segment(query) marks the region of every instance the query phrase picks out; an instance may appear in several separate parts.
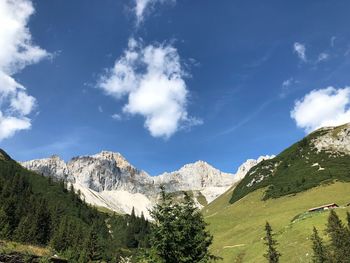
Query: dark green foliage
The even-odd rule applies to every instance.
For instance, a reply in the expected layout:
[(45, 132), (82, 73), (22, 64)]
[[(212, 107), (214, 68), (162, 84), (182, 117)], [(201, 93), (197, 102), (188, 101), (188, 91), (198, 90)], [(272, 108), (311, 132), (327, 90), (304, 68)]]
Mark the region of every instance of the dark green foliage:
[(327, 227), (326, 231), (330, 238), (332, 250), (334, 251), (333, 256), (336, 262), (341, 263), (346, 263), (350, 262), (350, 246), (349, 229), (346, 228), (341, 221), (337, 215), (334, 210), (331, 210), (328, 220)]
[(276, 240), (274, 239), (272, 229), (269, 223), (267, 221), (265, 227), (266, 235), (264, 238), (266, 247), (267, 246), (268, 247), (267, 252), (264, 256), (268, 261), (270, 263), (278, 263), (279, 261), (279, 257), (282, 255), (277, 251), (276, 246), (278, 244)]
[(97, 232), (98, 234), (98, 228), (95, 224), (91, 229), (85, 241), (84, 248), (85, 251), (84, 256), (90, 262), (91, 262), (103, 259), (102, 258), (101, 253), (102, 249), (101, 244), (101, 240), (100, 242)]
[[(143, 217), (117, 216), (111, 216), (99, 212), (94, 208), (81, 201), (78, 194), (75, 194), (73, 186), (68, 192), (65, 182), (56, 182), (52, 179), (31, 172), (23, 168), (9, 157), (6, 153), (0, 150), (0, 239), (14, 240), (25, 243), (44, 246), (49, 245), (72, 262), (86, 262), (99, 259), (110, 260), (114, 258), (119, 248), (147, 247), (150, 225)], [(128, 246), (127, 241), (127, 235), (135, 240), (136, 245)]]
[(193, 200), (185, 192), (185, 197), (183, 202), (174, 202), (170, 195), (162, 191), (162, 200), (154, 209), (151, 213), (155, 221), (155, 225), (152, 230), (151, 243), (152, 250), (150, 252), (148, 262), (183, 263), (209, 262), (217, 258), (210, 253), (208, 249), (212, 242), (212, 237), (206, 229), (206, 225), (200, 212), (195, 206)]
[(333, 155), (324, 151), (318, 152), (313, 145), (312, 140), (326, 133), (327, 131), (320, 130), (311, 134), (299, 142), (288, 148), (273, 159), (263, 161), (251, 169), (245, 177), (237, 186), (234, 190), (230, 202), (232, 203), (237, 201), (246, 195), (258, 189), (267, 187), (264, 197), (265, 200), (271, 198), (276, 198), (290, 194), (301, 192), (324, 183), (329, 183), (335, 180), (346, 181), (350, 181), (350, 155)]
[(327, 249), (324, 244), (323, 240), (322, 239), (319, 235), (317, 230), (314, 226), (313, 231), (313, 233), (311, 237), (311, 239), (313, 243), (312, 247), (313, 249), (313, 262), (316, 263), (324, 263), (329, 262), (329, 253)]
[(313, 255), (313, 262), (319, 263), (323, 262), (328, 263), (350, 263), (350, 228), (344, 226), (342, 222), (337, 215), (334, 210), (331, 210), (328, 220), (326, 229), (326, 233), (329, 237), (329, 241), (326, 245), (323, 241), (319, 236), (317, 231), (314, 227), (313, 235), (312, 236), (314, 257)]

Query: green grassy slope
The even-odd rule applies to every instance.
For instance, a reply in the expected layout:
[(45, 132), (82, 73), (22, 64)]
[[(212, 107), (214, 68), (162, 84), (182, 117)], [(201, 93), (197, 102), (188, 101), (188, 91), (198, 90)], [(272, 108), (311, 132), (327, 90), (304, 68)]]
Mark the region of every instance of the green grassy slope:
[(332, 181), (336, 179), (346, 182), (350, 182), (350, 155), (325, 151), (318, 152), (314, 146), (314, 140), (323, 136), (331, 134), (335, 139), (342, 140), (338, 136), (344, 129), (349, 130), (349, 124), (329, 129), (322, 129), (314, 132), (299, 142), (288, 148), (273, 159), (264, 161), (252, 168), (241, 182), (237, 186), (234, 190), (230, 202), (235, 202), (249, 193), (262, 188), (267, 188), (263, 197), (264, 199), (280, 197), (295, 193), (301, 192), (316, 186), (323, 182)]
[[(263, 256), (265, 252), (265, 247), (263, 243), (264, 229), (265, 222), (269, 221), (276, 233), (276, 238), (279, 242), (278, 249), (282, 253), (281, 262), (311, 262), (311, 241), (308, 239), (312, 232), (312, 227), (316, 226), (322, 235), (327, 219), (328, 212), (315, 213), (313, 214), (303, 213), (312, 207), (334, 202), (342, 206), (346, 206), (350, 201), (350, 183), (342, 182), (336, 182), (330, 184), (319, 186), (297, 194), (282, 197), (274, 199), (262, 200), (265, 189), (260, 189), (249, 194), (235, 203), (231, 204), (229, 202), (233, 190), (231, 189), (212, 203), (207, 206), (203, 211), (206, 220), (209, 224), (209, 230), (214, 236), (214, 242), (211, 250), (216, 254), (224, 258), (223, 263), (234, 263), (239, 254), (244, 260), (236, 262), (267, 262)], [(350, 211), (350, 207), (335, 209), (342, 219), (345, 219), (346, 211)], [(299, 219), (292, 221), (297, 216)]]

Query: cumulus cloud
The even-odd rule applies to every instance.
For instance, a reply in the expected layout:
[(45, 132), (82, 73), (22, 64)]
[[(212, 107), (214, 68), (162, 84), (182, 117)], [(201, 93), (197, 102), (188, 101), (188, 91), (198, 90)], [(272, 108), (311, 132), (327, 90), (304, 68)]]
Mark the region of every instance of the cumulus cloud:
[(135, 5), (134, 9), (138, 24), (144, 20), (145, 12), (148, 11), (146, 10), (151, 8), (157, 3), (163, 3), (170, 2), (174, 2), (177, 0), (135, 0)]
[(36, 63), (45, 57), (49, 55), (46, 51), (33, 44), (30, 32), (27, 26), (29, 17), (35, 12), (32, 3), (28, 0), (1, 0), (0, 3), (0, 140), (10, 137), (18, 131), (31, 128), (31, 121), (28, 116), (32, 111), (36, 104), (36, 99), (28, 94), (26, 88), (15, 80), (13, 75), (21, 70), (28, 65)]
[(123, 112), (132, 115), (141, 115), (145, 117), (145, 126), (154, 137), (161, 137), (168, 138), (181, 128), (200, 124), (199, 120), (188, 116), (187, 110), (188, 92), (186, 84), (184, 80), (186, 76), (181, 64), (179, 55), (177, 51), (173, 46), (164, 44), (149, 45), (145, 47), (134, 39), (130, 39), (128, 46), (124, 53), (115, 63), (114, 67), (108, 71), (106, 75), (102, 76), (97, 86), (106, 92), (105, 93), (118, 99), (126, 96), (128, 99), (123, 108)]
[(313, 131), (321, 127), (341, 125), (350, 121), (350, 87), (346, 87), (342, 89), (337, 89), (333, 87), (329, 87), (324, 89), (314, 90), (307, 94), (301, 99), (295, 102), (294, 108), (291, 112), (291, 116), (295, 121), (298, 127), (303, 128), (308, 133)]
[(294, 51), (302, 61), (306, 62), (307, 61), (306, 54), (306, 49), (305, 45), (298, 42), (295, 42), (294, 45)]

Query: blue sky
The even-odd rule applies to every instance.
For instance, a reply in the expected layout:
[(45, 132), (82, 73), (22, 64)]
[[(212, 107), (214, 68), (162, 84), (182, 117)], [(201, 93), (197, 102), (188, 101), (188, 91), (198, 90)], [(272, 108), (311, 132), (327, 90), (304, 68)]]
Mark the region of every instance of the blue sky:
[[(226, 172), (233, 172), (245, 160), (267, 154), (276, 154), (318, 127), (350, 122), (350, 82), (349, 78), (350, 60), (349, 1), (271, 1), (143, 0), (120, 1), (116, 0), (63, 0), (20, 0), (16, 1), (0, 0), (0, 16), (7, 20), (0, 21), (0, 52), (1, 113), (0, 118), (0, 145), (16, 160), (27, 160), (57, 154), (67, 160), (74, 156), (92, 154), (105, 150), (121, 152), (130, 162), (153, 175), (178, 168), (187, 163), (201, 159)], [(12, 22), (19, 26), (13, 30)]]

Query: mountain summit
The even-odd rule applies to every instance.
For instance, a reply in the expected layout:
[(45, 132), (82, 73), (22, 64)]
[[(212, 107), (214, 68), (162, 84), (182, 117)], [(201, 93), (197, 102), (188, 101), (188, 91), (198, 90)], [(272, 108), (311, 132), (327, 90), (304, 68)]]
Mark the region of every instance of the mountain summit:
[(136, 214), (143, 212), (145, 216), (149, 217), (148, 209), (152, 207), (158, 199), (161, 185), (165, 187), (166, 191), (175, 193), (183, 191), (188, 191), (192, 192), (198, 206), (200, 207), (205, 204), (210, 203), (234, 184), (239, 182), (251, 168), (261, 161), (272, 158), (269, 156), (263, 156), (256, 160), (249, 160), (240, 167), (236, 174), (226, 173), (222, 172), (203, 161), (199, 161), (185, 165), (177, 171), (164, 173), (158, 176), (151, 176), (144, 171), (136, 168), (125, 159), (121, 154), (107, 151), (103, 151), (95, 155), (74, 157), (67, 163), (57, 156), (52, 156), (48, 158), (29, 161), (20, 163), (26, 168), (37, 172), (45, 176), (49, 176), (59, 180), (64, 180), (73, 185), (76, 190), (80, 190), (82, 198), (88, 203), (93, 205), (105, 207), (120, 213), (130, 213), (134, 206)]

